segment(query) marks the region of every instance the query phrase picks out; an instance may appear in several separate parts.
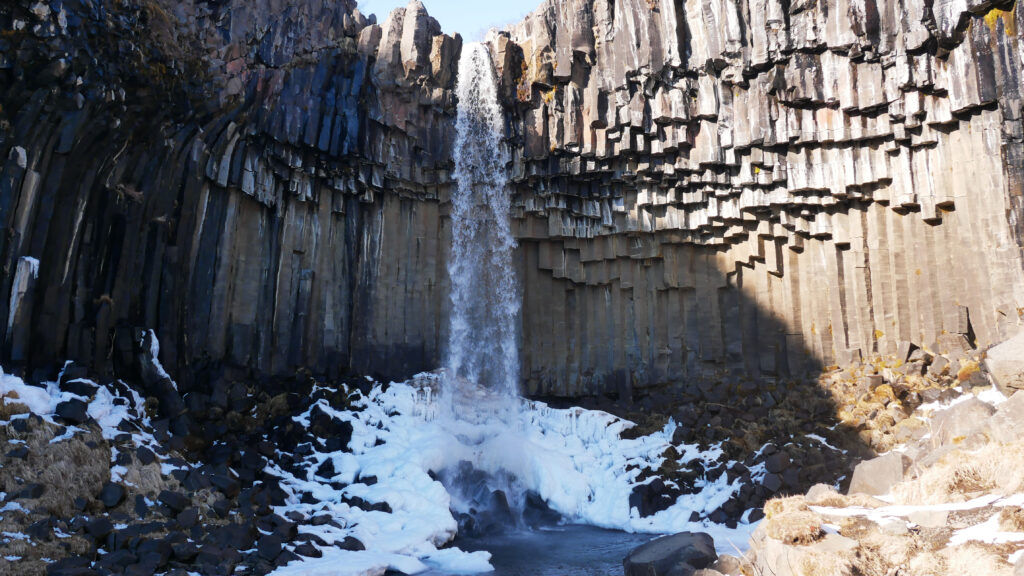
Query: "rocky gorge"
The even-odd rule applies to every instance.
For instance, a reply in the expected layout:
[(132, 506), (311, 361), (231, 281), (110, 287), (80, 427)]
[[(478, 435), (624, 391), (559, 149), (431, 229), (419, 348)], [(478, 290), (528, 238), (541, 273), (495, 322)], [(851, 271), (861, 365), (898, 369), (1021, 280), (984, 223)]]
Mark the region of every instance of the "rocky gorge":
[[(739, 480), (745, 487), (694, 519), (727, 525), (753, 519), (771, 497), (803, 493), (818, 481), (847, 488), (854, 461), (921, 441), (918, 407), (996, 385), (1011, 401), (1019, 400), (1021, 344), (992, 347), (1019, 334), (1024, 313), (1024, 16), (1015, 2), (886, 0), (546, 0), (522, 21), (487, 35), (504, 120), (514, 265), (521, 285), (518, 332), (520, 389), (557, 407), (583, 406), (612, 412), (640, 424), (623, 436), (656, 434), (672, 418), (675, 445), (722, 446), (719, 459), (689, 466), (672, 458), (637, 475), (628, 503), (643, 517), (658, 515), (705, 480)], [(360, 540), (297, 540), (304, 524), (329, 520), (313, 509), (287, 517), (288, 475), (328, 462), (323, 453), (348, 450), (353, 421), (336, 415), (374, 395), (361, 377), (400, 381), (442, 366), (449, 335), (457, 71), (464, 39), (446, 34), (418, 0), (377, 19), (349, 1), (15, 0), (0, 6), (0, 228), (0, 365), (72, 403), (28, 422), (3, 413), (12, 442), (42, 453), (69, 428), (87, 427), (75, 454), (102, 450), (105, 469), (74, 498), (23, 518), (41, 534), (77, 534), (56, 555), (121, 554), (117, 571), (197, 568), (229, 574), (237, 564), (262, 573), (321, 546), (364, 547)], [(100, 417), (80, 411), (115, 389), (135, 411), (120, 434), (143, 427), (159, 447), (101, 431)], [(109, 455), (115, 466), (151, 467), (110, 507), (101, 497), (111, 481)], [(768, 505), (767, 513), (829, 516), (810, 494), (805, 504)], [(777, 549), (765, 544), (748, 568), (779, 570)], [(207, 541), (173, 536), (205, 523), (228, 526)], [(5, 495), (42, 496), (0, 473)], [(141, 561), (147, 533), (162, 560), (156, 569)], [(114, 518), (110, 525), (90, 528), (85, 513)], [(198, 554), (203, 545), (254, 553)], [(333, 468), (322, 470), (323, 485), (341, 484)], [(353, 509), (389, 505), (346, 497)], [(826, 531), (785, 543), (813, 546)], [(153, 511), (134, 515), (136, 496)], [(69, 560), (61, 570), (92, 570)], [(178, 471), (156, 470), (172, 458)]]

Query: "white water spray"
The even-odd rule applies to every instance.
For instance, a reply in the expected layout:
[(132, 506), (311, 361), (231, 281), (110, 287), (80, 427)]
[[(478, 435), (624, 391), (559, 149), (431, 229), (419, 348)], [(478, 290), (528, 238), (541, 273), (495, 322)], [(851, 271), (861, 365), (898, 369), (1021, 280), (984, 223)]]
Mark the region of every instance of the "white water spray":
[[(512, 257), (516, 244), (510, 229), (510, 201), (506, 175), (507, 155), (503, 146), (504, 116), (498, 101), (496, 82), (489, 52), (482, 43), (466, 44), (459, 65), (456, 91), (458, 99), (454, 153), (456, 186), (451, 199), (452, 246), (448, 266), (451, 283), (450, 329), (440, 414), (442, 424), (460, 444), (452, 449), (469, 456), (458, 464), (439, 473), (452, 499), (452, 508), (459, 521), (460, 533), (485, 532), (495, 527), (521, 524), (525, 492), (510, 471), (521, 467), (515, 450), (494, 449), (521, 431), (517, 331), (520, 308), (518, 288)], [(494, 457), (502, 458), (502, 463), (493, 467)]]
[(518, 403), (519, 362), (516, 336), (519, 312), (518, 286), (511, 258), (516, 245), (510, 229), (510, 204), (506, 173), (507, 154), (501, 141), (504, 131), (503, 113), (498, 102), (495, 76), (487, 48), (478, 42), (464, 46), (458, 69), (457, 89), (458, 103), (454, 151), (456, 188), (451, 197), (452, 252), (447, 264), (451, 282), (451, 317), (446, 368), (448, 392), (454, 396), (468, 393), (477, 386), (503, 397), (510, 406)]

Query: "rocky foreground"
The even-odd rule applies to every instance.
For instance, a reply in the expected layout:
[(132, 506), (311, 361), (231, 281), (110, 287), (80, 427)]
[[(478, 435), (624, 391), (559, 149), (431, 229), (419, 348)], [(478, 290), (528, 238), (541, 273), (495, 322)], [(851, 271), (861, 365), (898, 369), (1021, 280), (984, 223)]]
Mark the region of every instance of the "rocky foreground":
[[(515, 438), (540, 460), (557, 463), (560, 453), (591, 464), (592, 468), (550, 466), (549, 481), (531, 487), (529, 514), (540, 521), (578, 521), (649, 532), (689, 531), (634, 552), (626, 562), (627, 574), (807, 574), (962, 574), (961, 565), (984, 562), (989, 574), (1008, 574), (1024, 546), (1021, 424), (1024, 412), (1017, 362), (1023, 337), (981, 353), (963, 339), (903, 348), (906, 355), (826, 373), (818, 383), (789, 384), (722, 404), (671, 406), (670, 393), (601, 404), (635, 418), (638, 426), (604, 412), (531, 403), (531, 424)], [(0, 572), (16, 574), (267, 574), (314, 574), (317, 560), (336, 572), (340, 562), (357, 574), (379, 574), (388, 569), (411, 573), (427, 568), (486, 571), (486, 555), (464, 553), (449, 546), (456, 532), (489, 531), (488, 518), (451, 508), (439, 479), (446, 461), (462, 461), (431, 430), (432, 374), (390, 388), (365, 379), (325, 383), (308, 376), (257, 386), (223, 381), (205, 393), (186, 394), (186, 408), (177, 420), (161, 418), (154, 408), (158, 401), (118, 381), (96, 384), (81, 367), (67, 364), (56, 381), (32, 385), (8, 374), (0, 377), (0, 439), (4, 456), (0, 476)], [(152, 335), (144, 335), (140, 348), (152, 390), (173, 390), (177, 385), (160, 368)], [(706, 534), (747, 534), (761, 517), (746, 552), (731, 555)], [(500, 437), (479, 466), (499, 471)], [(656, 416), (655, 405), (676, 417)], [(492, 490), (490, 499), (508, 498)], [(199, 429), (203, 436), (178, 432)]]
[[(723, 575), (826, 576), (966, 575), (1019, 576), (1024, 573), (1024, 444), (1021, 433), (1024, 422), (1024, 393), (1020, 393), (1024, 339), (1024, 334), (989, 351), (983, 365), (968, 357), (952, 365), (946, 356), (907, 349), (908, 362), (880, 374), (871, 366), (832, 377), (863, 393), (855, 405), (843, 409), (848, 418), (857, 419), (856, 412), (870, 410), (871, 419), (861, 421), (863, 439), (888, 451), (856, 465), (845, 494), (830, 485), (818, 484), (804, 494), (772, 499), (764, 507), (765, 518), (752, 534), (749, 550), (736, 556), (716, 554), (712, 537), (701, 533), (683, 533), (658, 539), (633, 551), (624, 561), (626, 575), (719, 576)], [(900, 396), (928, 400), (907, 414), (892, 391), (901, 389)], [(956, 386), (913, 390), (931, 375)]]

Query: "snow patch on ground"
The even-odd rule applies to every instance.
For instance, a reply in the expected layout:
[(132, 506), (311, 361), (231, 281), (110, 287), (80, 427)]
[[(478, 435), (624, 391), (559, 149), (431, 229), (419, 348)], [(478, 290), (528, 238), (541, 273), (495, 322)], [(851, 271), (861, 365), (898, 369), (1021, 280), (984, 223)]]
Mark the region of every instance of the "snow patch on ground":
[(977, 541), (990, 544), (1000, 544), (1012, 542), (1024, 542), (1024, 533), (1016, 532), (1006, 532), (1000, 530), (1000, 513), (996, 513), (986, 521), (979, 524), (958, 530), (952, 536), (949, 543), (952, 546), (963, 544), (970, 541)]
[[(740, 487), (739, 482), (729, 483), (725, 474), (704, 484), (700, 493), (681, 496), (672, 507), (643, 519), (628, 501), (642, 468), (659, 467), (671, 442), (674, 424), (652, 435), (623, 440), (620, 434), (634, 424), (603, 412), (578, 408), (554, 409), (541, 402), (522, 402), (521, 417), (508, 425), (499, 418), (441, 419), (431, 391), (439, 383), (437, 374), (421, 374), (409, 382), (374, 388), (366, 399), (357, 402), (358, 411), (335, 411), (323, 400), (316, 405), (328, 415), (352, 423), (351, 453), (314, 453), (309, 459), (319, 463), (331, 459), (337, 475), (327, 481), (317, 478), (311, 465), (304, 476), (292, 474), (272, 464), (268, 471), (282, 478), (282, 488), (289, 493), (288, 504), (275, 510), (279, 515), (300, 512), (308, 518), (327, 513), (337, 524), (302, 525), (300, 531), (315, 534), (330, 544), (351, 536), (361, 541), (368, 550), (352, 552), (325, 547), (323, 558), (298, 561), (273, 573), (278, 576), (297, 574), (354, 575), (381, 574), (386, 568), (412, 574), (428, 567), (454, 573), (475, 573), (491, 570), (487, 553), (469, 554), (455, 548), (440, 549), (456, 535), (457, 523), (450, 511), (451, 495), (429, 474), (457, 466), (462, 461), (470, 461), (476, 469), (492, 474), (510, 472), (524, 489), (535, 491), (555, 510), (572, 522), (631, 532), (672, 533), (688, 530), (711, 533), (723, 553), (745, 548), (753, 524), (731, 530), (716, 524), (689, 522), (692, 511), (709, 513), (724, 504)], [(722, 455), (719, 446), (703, 452), (691, 445), (677, 446), (682, 461), (716, 461)], [(342, 501), (354, 497), (372, 504), (387, 503), (392, 512), (366, 511)], [(294, 420), (308, 427), (313, 409)], [(301, 503), (303, 493), (310, 493), (319, 503)], [(331, 486), (330, 481), (348, 485), (339, 491)], [(377, 478), (371, 485), (357, 480), (369, 477)]]

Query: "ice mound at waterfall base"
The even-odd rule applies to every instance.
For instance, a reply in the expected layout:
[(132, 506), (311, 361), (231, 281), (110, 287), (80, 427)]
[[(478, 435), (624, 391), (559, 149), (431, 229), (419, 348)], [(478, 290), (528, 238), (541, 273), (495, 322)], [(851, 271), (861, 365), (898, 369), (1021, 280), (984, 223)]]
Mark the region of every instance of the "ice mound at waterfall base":
[[(509, 424), (500, 418), (439, 418), (435, 392), (442, 376), (422, 374), (407, 382), (376, 387), (350, 411), (335, 411), (325, 401), (315, 405), (330, 416), (352, 423), (351, 452), (313, 453), (311, 460), (321, 464), (330, 460), (336, 475), (328, 482), (314, 474), (318, 466), (310, 466), (304, 478), (279, 469), (270, 471), (283, 478), (282, 487), (291, 494), (287, 505), (276, 510), (281, 515), (296, 511), (309, 516), (328, 515), (333, 521), (319, 526), (303, 525), (299, 530), (311, 533), (331, 544), (353, 537), (365, 545), (366, 550), (351, 551), (325, 546), (323, 558), (300, 560), (277, 570), (275, 575), (381, 575), (388, 569), (410, 574), (432, 569), (450, 573), (479, 573), (491, 570), (487, 552), (466, 553), (456, 548), (442, 548), (456, 536), (457, 523), (451, 512), (452, 498), (435, 474), (469, 460), (481, 472), (513, 474), (521, 488), (537, 493), (568, 522), (633, 532), (666, 533), (693, 530), (712, 533), (723, 552), (744, 548), (753, 525), (742, 525), (733, 530), (714, 524), (689, 522), (692, 511), (708, 512), (724, 504), (739, 488), (739, 481), (730, 484), (725, 475), (702, 486), (701, 492), (682, 496), (669, 508), (643, 519), (628, 501), (643, 469), (658, 469), (675, 430), (671, 422), (661, 431), (634, 439), (622, 439), (621, 433), (634, 425), (607, 413), (579, 408), (553, 409), (540, 402), (524, 401), (518, 421)], [(715, 447), (703, 452), (691, 445), (676, 445), (681, 462), (713, 461), (721, 456)], [(318, 502), (304, 504), (298, 495), (311, 492)], [(295, 420), (308, 427), (313, 408)]]

